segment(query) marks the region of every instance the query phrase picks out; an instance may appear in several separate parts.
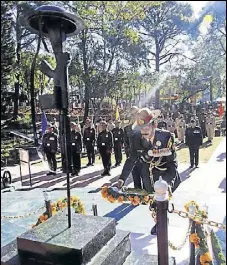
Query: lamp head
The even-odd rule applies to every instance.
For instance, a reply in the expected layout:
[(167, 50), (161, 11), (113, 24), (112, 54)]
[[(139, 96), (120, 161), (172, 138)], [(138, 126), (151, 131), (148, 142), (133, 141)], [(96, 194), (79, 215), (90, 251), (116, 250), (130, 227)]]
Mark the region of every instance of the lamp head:
[[(28, 13), (24, 16), (20, 18), (20, 23), (31, 32), (35, 34), (39, 34), (39, 21), (41, 17), (41, 28), (42, 34), (44, 37), (48, 37), (48, 28), (59, 25), (57, 26), (61, 27), (61, 29), (67, 38), (68, 37), (78, 34), (80, 31), (84, 29), (84, 23), (82, 19), (75, 15), (66, 11), (65, 9), (57, 6), (51, 5), (43, 5)], [(65, 39), (62, 40), (65, 41)]]

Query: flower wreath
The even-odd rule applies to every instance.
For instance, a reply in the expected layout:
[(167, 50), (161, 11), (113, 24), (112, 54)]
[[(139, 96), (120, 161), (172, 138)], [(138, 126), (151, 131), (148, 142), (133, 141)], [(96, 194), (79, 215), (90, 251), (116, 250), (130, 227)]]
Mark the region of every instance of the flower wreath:
[[(70, 199), (70, 205), (75, 211), (75, 213), (85, 214), (85, 208), (83, 204), (80, 199), (76, 196), (71, 196)], [(55, 203), (51, 203), (51, 211), (53, 217), (57, 212), (62, 210), (67, 207), (67, 198), (64, 198), (59, 200)], [(33, 228), (44, 222), (48, 219), (48, 215), (46, 210), (42, 215), (41, 214), (36, 223), (37, 224), (32, 225), (32, 229)]]

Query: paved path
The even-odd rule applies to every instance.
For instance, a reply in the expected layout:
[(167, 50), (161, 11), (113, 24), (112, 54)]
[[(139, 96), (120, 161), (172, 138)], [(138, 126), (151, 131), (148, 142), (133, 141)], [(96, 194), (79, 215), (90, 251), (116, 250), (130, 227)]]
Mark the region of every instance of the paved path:
[[(91, 174), (91, 168), (83, 169), (83, 176), (77, 177), (71, 179), (73, 189), (70, 194), (79, 196), (85, 205), (87, 214), (92, 214), (91, 207), (93, 199), (97, 201), (98, 207), (98, 215), (113, 217), (117, 220), (117, 228), (124, 230), (131, 231), (131, 237), (132, 249), (139, 253), (157, 254), (156, 237), (150, 236), (150, 229), (154, 224), (147, 206), (134, 207), (127, 204), (111, 204), (102, 199), (99, 192), (100, 186), (105, 183), (113, 183), (116, 179), (122, 168), (112, 169), (112, 177), (101, 177), (100, 174), (102, 168), (99, 164), (92, 169), (96, 172)], [(197, 169), (190, 173), (187, 169), (188, 165), (183, 164), (179, 165), (179, 169), (183, 182), (174, 194), (174, 200), (175, 208), (183, 210), (184, 204), (191, 200), (195, 200), (201, 205), (206, 203), (209, 208), (209, 219), (219, 222), (225, 223), (226, 214), (225, 207), (226, 188), (225, 181), (226, 176), (225, 153), (225, 147), (226, 139), (224, 139), (215, 152), (208, 163), (202, 165)], [(66, 181), (64, 176), (59, 176), (53, 179), (48, 179), (49, 177), (37, 175), (33, 178), (35, 188), (29, 192), (21, 191), (17, 191), (9, 193), (2, 193), (2, 214), (7, 216), (22, 215), (25, 213), (34, 211), (44, 205), (42, 191), (47, 188), (51, 189), (58, 186), (59, 189), (63, 187)], [(33, 223), (35, 223), (40, 213), (23, 219), (3, 219), (1, 224), (2, 232), (2, 246), (11, 241), (17, 236), (29, 229)], [(188, 223), (188, 219), (183, 219), (176, 215), (170, 213), (169, 232), (169, 239), (178, 246), (183, 239), (187, 229)], [(170, 250), (170, 255), (176, 257), (178, 264), (184, 265), (188, 264), (189, 244), (188, 244), (180, 251), (174, 251)], [(52, 201), (56, 201), (59, 198), (66, 196), (66, 192), (62, 190), (56, 190), (51, 192)], [(226, 234), (221, 231), (216, 231), (223, 244), (223, 250), (226, 240)]]

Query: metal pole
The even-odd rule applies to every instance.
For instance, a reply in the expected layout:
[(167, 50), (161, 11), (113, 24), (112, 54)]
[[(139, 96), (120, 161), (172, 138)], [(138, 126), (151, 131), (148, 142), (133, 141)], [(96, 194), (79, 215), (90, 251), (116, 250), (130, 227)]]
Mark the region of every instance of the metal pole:
[[(195, 247), (194, 243), (190, 243), (190, 261), (189, 265), (195, 265)], [(192, 222), (191, 230), (191, 234), (195, 233), (195, 222), (193, 221), (189, 221)]]
[(157, 235), (158, 255), (158, 265), (169, 265), (168, 244), (168, 221), (167, 217), (168, 203), (168, 186), (167, 182), (163, 181), (161, 176), (158, 181), (156, 181), (154, 186), (155, 192), (155, 199), (157, 206)]

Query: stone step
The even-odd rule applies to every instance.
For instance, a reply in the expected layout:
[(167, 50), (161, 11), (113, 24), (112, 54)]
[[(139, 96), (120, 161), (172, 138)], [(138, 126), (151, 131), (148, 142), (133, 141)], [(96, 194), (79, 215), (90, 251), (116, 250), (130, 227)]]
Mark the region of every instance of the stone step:
[(72, 224), (71, 228), (68, 228), (66, 210), (49, 219), (44, 223), (18, 237), (17, 239), (18, 251), (22, 264), (27, 264), (32, 263), (34, 258), (42, 264), (52, 263), (58, 265), (73, 265), (77, 264), (80, 265), (85, 264), (93, 258), (107, 243), (116, 233), (116, 225), (114, 219), (110, 218), (95, 216), (88, 216), (72, 213)]
[(109, 264), (116, 265), (122, 265), (125, 261), (128, 255), (130, 254), (131, 250), (130, 237), (129, 239), (130, 232), (123, 231), (121, 230), (117, 230), (116, 234), (107, 244), (107, 245), (102, 248), (97, 254), (87, 265), (111, 265)]
[[(131, 252), (131, 253), (127, 258), (124, 264), (122, 265), (158, 265), (158, 257), (153, 255), (143, 254), (138, 255), (137, 253), (133, 252)], [(176, 263), (175, 258), (170, 258), (169, 260), (169, 264), (167, 265), (176, 265)]]

